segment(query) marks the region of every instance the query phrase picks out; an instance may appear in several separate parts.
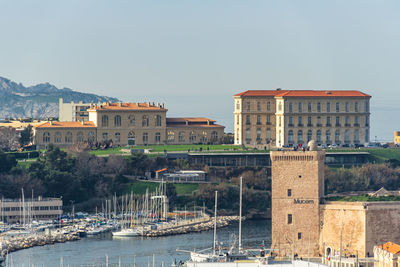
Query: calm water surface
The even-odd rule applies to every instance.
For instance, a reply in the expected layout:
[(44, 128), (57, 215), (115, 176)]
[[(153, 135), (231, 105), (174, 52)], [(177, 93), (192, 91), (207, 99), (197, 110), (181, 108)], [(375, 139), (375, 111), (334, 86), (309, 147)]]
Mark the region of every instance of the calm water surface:
[[(213, 230), (206, 232), (155, 238), (141, 238), (137, 237), (123, 238), (114, 238), (110, 233), (99, 236), (83, 238), (79, 241), (63, 243), (32, 248), (11, 253), (5, 266), (25, 267), (40, 266), (47, 267), (60, 266), (61, 256), (64, 267), (69, 266), (106, 266), (106, 255), (108, 255), (109, 266), (117, 266), (120, 261), (122, 266), (133, 266), (134, 260), (134, 255), (136, 255), (136, 267), (148, 266), (148, 262), (152, 266), (153, 254), (155, 254), (155, 266), (160, 266), (163, 260), (166, 266), (170, 266), (174, 260), (187, 260), (190, 256), (186, 253), (176, 251), (177, 247), (184, 250), (202, 249), (212, 247), (213, 239)], [(242, 229), (242, 237), (243, 247), (248, 247), (259, 248), (263, 240), (270, 245), (271, 235), (270, 231), (271, 227), (270, 221), (265, 220), (249, 221), (243, 222)], [(218, 241), (223, 242), (223, 246), (229, 246), (233, 239), (232, 234), (238, 234), (238, 225), (234, 224), (217, 230)]]

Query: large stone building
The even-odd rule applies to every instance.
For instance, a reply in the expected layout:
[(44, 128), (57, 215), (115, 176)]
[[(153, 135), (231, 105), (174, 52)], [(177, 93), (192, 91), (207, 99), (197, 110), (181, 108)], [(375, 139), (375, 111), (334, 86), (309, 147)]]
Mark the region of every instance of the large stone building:
[(89, 103), (84, 103), (81, 101), (77, 103), (72, 102), (68, 103), (63, 102), (63, 98), (59, 98), (59, 121), (65, 122), (72, 121), (88, 121), (88, 114), (87, 109), (89, 108), (91, 104)]
[(264, 147), (269, 146), (274, 146), (278, 147), (302, 145), (306, 144), (311, 140), (315, 140), (320, 145), (328, 145), (332, 144), (343, 145), (352, 145), (368, 143), (370, 136), (369, 132), (370, 110), (370, 96), (359, 91), (319, 90), (250, 90), (234, 95), (234, 124), (235, 144)]
[(93, 104), (86, 110), (88, 119), (80, 121), (71, 121), (49, 122), (39, 125), (34, 128), (34, 141), (39, 149), (44, 148), (49, 144), (52, 143), (58, 146), (69, 146), (75, 143), (86, 142), (95, 143), (93, 142), (112, 141), (114, 145), (140, 145), (163, 144), (198, 144), (219, 143), (223, 137), (224, 131), (224, 126), (216, 124), (215, 121), (207, 118), (166, 118), (167, 109), (163, 105), (147, 103), (105, 103), (103, 104)]
[[(338, 255), (364, 258), (373, 256), (374, 246), (390, 241), (400, 242), (400, 234), (398, 230), (400, 226), (400, 202), (396, 201), (390, 202), (346, 202), (334, 201), (328, 202), (324, 201), (324, 163), (325, 153), (321, 151), (271, 151), (272, 169), (272, 247), (277, 255), (290, 256), (297, 254), (304, 257), (311, 256), (333, 256)], [(311, 148), (315, 150), (315, 144)]]

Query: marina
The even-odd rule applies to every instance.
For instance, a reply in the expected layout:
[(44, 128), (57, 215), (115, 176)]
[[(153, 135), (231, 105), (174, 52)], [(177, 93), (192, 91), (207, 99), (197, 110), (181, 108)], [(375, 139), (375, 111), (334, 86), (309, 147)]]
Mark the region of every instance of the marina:
[[(196, 232), (183, 235), (175, 235), (159, 237), (155, 238), (151, 237), (113, 237), (110, 233), (106, 233), (81, 239), (75, 242), (58, 243), (50, 245), (30, 248), (10, 253), (5, 266), (23, 266), (27, 267), (36, 266), (48, 267), (53, 266), (60, 266), (60, 258), (63, 262), (63, 266), (82, 266), (86, 267), (93, 266), (106, 266), (106, 255), (107, 257), (109, 266), (118, 266), (119, 262), (123, 266), (134, 266), (134, 260), (138, 266), (152, 266), (153, 253), (155, 257), (156, 266), (161, 266), (163, 261), (166, 266), (170, 266), (176, 260), (177, 262), (188, 260), (190, 256), (188, 253), (176, 251), (177, 248), (188, 250), (202, 250), (213, 246), (213, 231), (204, 231), (202, 232)], [(259, 247), (264, 240), (266, 245), (270, 244), (271, 236), (271, 228), (270, 221), (260, 220), (248, 220), (243, 225), (242, 229), (243, 239), (243, 248), (254, 247)], [(218, 229), (218, 244), (222, 246), (229, 246), (238, 237), (238, 224), (234, 223), (224, 228)]]

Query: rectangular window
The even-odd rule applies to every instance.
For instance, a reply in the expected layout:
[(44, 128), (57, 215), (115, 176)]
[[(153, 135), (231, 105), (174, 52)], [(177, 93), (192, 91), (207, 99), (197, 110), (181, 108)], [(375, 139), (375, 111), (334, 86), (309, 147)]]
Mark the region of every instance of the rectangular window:
[(302, 112), (302, 104), (300, 101), (298, 104), (298, 112)]
[(257, 111), (260, 111), (261, 109), (261, 103), (259, 102), (257, 102)]
[(369, 103), (368, 99), (365, 103), (365, 109), (364, 107), (365, 111), (365, 112), (369, 112)]
[(287, 191), (287, 196), (290, 197), (292, 196), (292, 191), (293, 190), (289, 189)]
[(307, 125), (308, 127), (312, 127), (312, 119), (310, 115), (308, 118)]
[(308, 112), (311, 112), (312, 110), (312, 104), (310, 101), (308, 104)]
[(340, 117), (338, 116), (336, 116), (336, 126), (339, 127), (340, 127)]
[(321, 127), (322, 126), (321, 122), (321, 118), (319, 115), (317, 118), (317, 127)]
[(292, 113), (293, 111), (293, 107), (291, 101), (289, 104), (289, 112)]
[(321, 104), (319, 101), (317, 104), (317, 112), (321, 112)]
[(345, 102), (345, 111), (348, 112), (349, 112), (349, 102)]
[(293, 118), (291, 115), (289, 118), (289, 125), (287, 126), (292, 127), (293, 125)]
[(267, 105), (267, 110), (270, 111), (271, 107), (270, 106), (270, 102), (268, 100)]
[(288, 214), (288, 224), (292, 224), (292, 214)]
[(327, 102), (327, 110), (325, 111), (330, 112), (330, 102)]
[(257, 115), (257, 125), (260, 125), (261, 123), (261, 115)]
[(298, 238), (299, 240), (302, 239), (302, 233), (300, 231), (298, 234)]
[(302, 119), (302, 117), (298, 117), (298, 126), (301, 127), (303, 126)]
[(339, 112), (340, 110), (340, 103), (338, 102), (336, 102), (336, 112)]
[(326, 126), (329, 127), (331, 126), (331, 117), (329, 116), (327, 117)]
[(239, 110), (240, 110), (240, 101), (237, 101), (236, 105), (236, 109)]
[(246, 124), (249, 125), (251, 124), (250, 117), (250, 115), (246, 115)]
[(267, 117), (267, 121), (266, 122), (268, 125), (271, 124), (271, 115), (268, 114)]
[(358, 102), (355, 102), (354, 105), (355, 112), (358, 112)]
[(247, 111), (250, 111), (250, 102), (248, 100), (247, 105)]

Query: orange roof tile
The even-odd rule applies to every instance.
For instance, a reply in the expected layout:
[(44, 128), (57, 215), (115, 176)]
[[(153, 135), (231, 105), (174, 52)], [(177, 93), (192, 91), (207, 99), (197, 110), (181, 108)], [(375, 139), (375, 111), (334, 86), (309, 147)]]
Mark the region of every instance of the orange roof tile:
[(200, 117), (182, 117), (180, 118), (166, 118), (167, 123), (169, 122), (173, 123), (174, 122), (181, 122), (183, 123), (187, 121), (190, 122), (204, 122), (211, 121), (209, 122), (214, 122), (216, 121), (208, 118)]
[(198, 124), (200, 123), (194, 124), (187, 124), (189, 125), (178, 123), (171, 123), (167, 122), (167, 127), (179, 127), (194, 128), (198, 127), (200, 128), (205, 127), (214, 128), (218, 128), (222, 127), (224, 128), (226, 127), (221, 125), (215, 124), (203, 124), (205, 123)]
[(35, 127), (36, 128), (83, 128), (81, 127), (87, 128), (96, 127), (94, 123), (90, 121), (84, 122), (60, 122), (55, 121), (51, 122), (46, 122)]
[(157, 110), (164, 111), (168, 110), (166, 109), (161, 105), (156, 105), (148, 103), (104, 103), (106, 104), (97, 105), (88, 109), (88, 111), (101, 110), (101, 111), (106, 110)]
[(393, 254), (397, 254), (400, 253), (400, 245), (390, 242), (388, 242), (384, 244), (379, 246), (379, 248), (382, 248), (383, 245), (383, 249)]
[(277, 94), (276, 97), (370, 97), (370, 95), (354, 90), (289, 90), (291, 91), (282, 92), (281, 94)]
[(356, 90), (249, 90), (235, 95), (233, 96), (266, 96), (287, 97), (372, 97), (369, 95)]
[(286, 92), (286, 90), (281, 90), (275, 89), (277, 90), (247, 90), (247, 91), (236, 94), (233, 96), (274, 96), (279, 94), (283, 92)]

